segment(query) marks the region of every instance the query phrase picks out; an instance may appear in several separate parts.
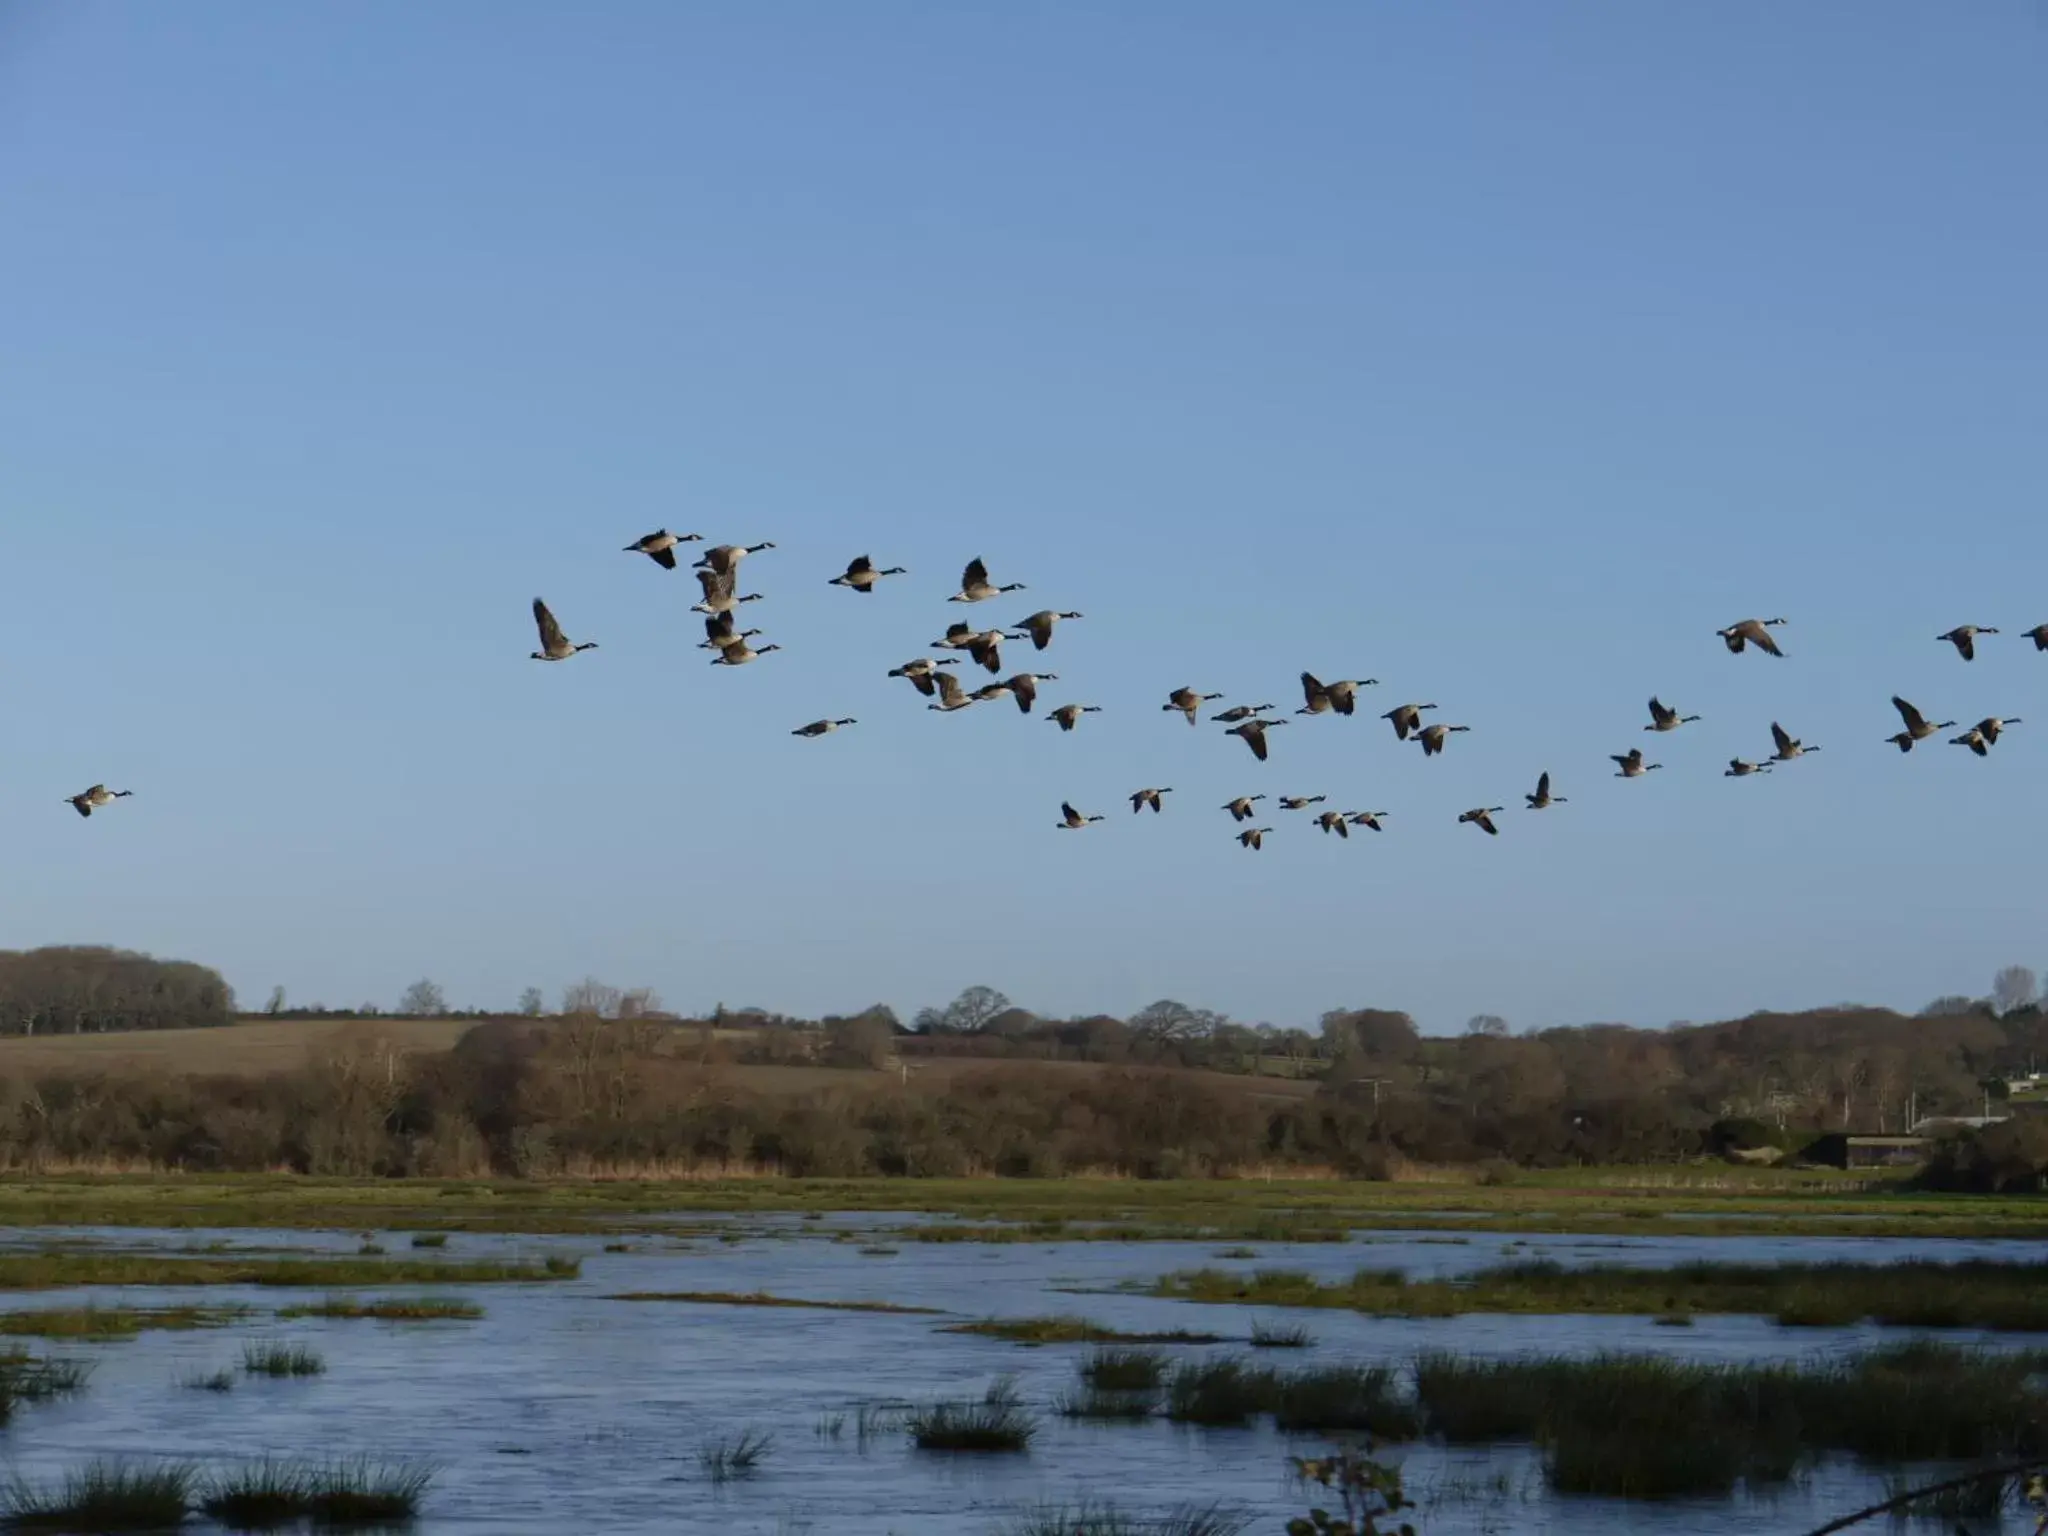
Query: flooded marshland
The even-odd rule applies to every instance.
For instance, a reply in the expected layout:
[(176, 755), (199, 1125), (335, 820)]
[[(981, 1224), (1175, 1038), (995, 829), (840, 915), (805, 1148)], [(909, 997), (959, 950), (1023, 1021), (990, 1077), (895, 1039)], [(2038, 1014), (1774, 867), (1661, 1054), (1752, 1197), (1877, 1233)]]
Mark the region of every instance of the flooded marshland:
[[(1263, 1416), (1242, 1427), (1074, 1420), (1060, 1414), (1088, 1344), (1030, 1346), (946, 1329), (983, 1319), (1075, 1316), (1123, 1334), (1214, 1334), (1225, 1342), (1163, 1346), (1168, 1360), (1250, 1356), (1252, 1330), (1306, 1329), (1309, 1347), (1257, 1352), (1260, 1366), (1388, 1364), (1403, 1374), (1427, 1351), (1493, 1358), (1632, 1350), (1692, 1361), (1747, 1362), (1843, 1356), (1903, 1334), (1874, 1326), (1787, 1329), (1763, 1318), (1502, 1315), (1382, 1319), (1340, 1310), (1184, 1303), (1139, 1294), (1165, 1273), (1191, 1269), (1294, 1270), (1338, 1281), (1367, 1266), (1450, 1277), (1509, 1260), (1663, 1267), (1696, 1260), (1888, 1262), (1927, 1255), (1927, 1244), (1860, 1238), (1532, 1238), (1361, 1233), (1349, 1243), (918, 1242), (898, 1215), (693, 1221), (690, 1237), (653, 1232), (624, 1241), (459, 1233), (423, 1249), (406, 1232), (371, 1235), (395, 1262), (578, 1259), (574, 1277), (505, 1283), (289, 1288), (256, 1285), (94, 1286), (7, 1294), (6, 1309), (246, 1307), (211, 1326), (153, 1329), (112, 1342), (18, 1338), (38, 1356), (93, 1363), (84, 1392), (19, 1407), (0, 1436), (11, 1470), (36, 1482), (108, 1456), (229, 1467), (258, 1457), (354, 1458), (433, 1465), (417, 1532), (899, 1532), (1000, 1530), (1049, 1505), (1110, 1502), (1136, 1517), (1212, 1501), (1251, 1516), (1250, 1530), (1279, 1531), (1310, 1502), (1287, 1476), (1288, 1456), (1320, 1454), (1331, 1435), (1281, 1433)], [(1426, 1438), (1381, 1449), (1402, 1464), (1425, 1536), (1504, 1532), (1800, 1532), (1884, 1492), (1884, 1475), (1832, 1457), (1761, 1495), (1645, 1502), (1554, 1493), (1535, 1450), (1518, 1444), (1448, 1446)], [(65, 1228), (8, 1231), (0, 1250), (357, 1256), (365, 1234)], [(952, 1453), (915, 1447), (902, 1415), (940, 1401), (978, 1402), (1000, 1382), (1037, 1429), (1022, 1453)], [(399, 1295), (468, 1303), (441, 1317), (386, 1321), (323, 1305), (331, 1297), (361, 1304)], [(1991, 1241), (1943, 1243), (1939, 1259), (2044, 1260), (2048, 1244)], [(899, 1310), (825, 1309), (623, 1297), (687, 1293), (872, 1304)], [(245, 1351), (318, 1360), (320, 1369), (272, 1374), (245, 1368)], [(719, 1459), (749, 1430), (767, 1449), (747, 1466)], [(1944, 1341), (1998, 1345), (2000, 1336), (1956, 1328)], [(2048, 1341), (2005, 1335), (2014, 1348)]]

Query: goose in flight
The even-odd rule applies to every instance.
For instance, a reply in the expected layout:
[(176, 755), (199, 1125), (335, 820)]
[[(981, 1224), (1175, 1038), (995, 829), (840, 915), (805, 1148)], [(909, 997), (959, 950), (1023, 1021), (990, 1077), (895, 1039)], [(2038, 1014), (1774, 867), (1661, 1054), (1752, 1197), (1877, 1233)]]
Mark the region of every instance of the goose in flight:
[(979, 602), (1007, 592), (1025, 589), (1023, 583), (1013, 583), (998, 586), (990, 582), (985, 564), (978, 556), (969, 562), (963, 572), (961, 590), (947, 600), (959, 602)]
[(1255, 814), (1253, 807), (1256, 802), (1267, 798), (1263, 793), (1235, 798), (1221, 807), (1232, 816), (1235, 821), (1242, 822), (1250, 820)]
[(1154, 814), (1160, 812), (1162, 808), (1161, 796), (1172, 792), (1170, 787), (1165, 788), (1144, 788), (1134, 793), (1129, 797), (1132, 811), (1137, 812), (1149, 805)]
[(1951, 744), (1967, 747), (1980, 757), (1987, 757), (1990, 743), (1980, 729), (1972, 727), (1957, 737), (1949, 739)]
[(759, 629), (737, 630), (735, 617), (730, 613), (711, 615), (703, 621), (707, 639), (700, 643), (700, 648), (722, 650), (735, 643), (762, 633)]
[(1469, 810), (1459, 815), (1458, 820), (1461, 824), (1468, 823), (1475, 825), (1488, 834), (1498, 836), (1498, 830), (1491, 817), (1505, 809), (1501, 807), (1482, 808)]
[(1775, 745), (1772, 761), (1788, 762), (1807, 753), (1822, 750), (1818, 745), (1808, 746), (1788, 734), (1777, 721), (1772, 721), (1771, 730)]
[(882, 577), (907, 573), (904, 567), (877, 569), (868, 555), (863, 554), (850, 563), (843, 574), (830, 579), (828, 584), (838, 585), (863, 593), (871, 593), (877, 581)]
[(597, 648), (595, 641), (572, 645), (541, 598), (536, 597), (532, 604), (532, 610), (539, 634), (541, 649), (531, 654), (532, 658), (548, 661), (562, 661), (581, 651)]
[(1072, 731), (1078, 723), (1083, 714), (1097, 712), (1101, 712), (1101, 707), (1070, 703), (1051, 710), (1046, 718), (1057, 723), (1063, 731)]
[(1391, 723), (1398, 739), (1405, 740), (1420, 727), (1420, 712), (1439, 708), (1436, 704), (1411, 704), (1401, 705), (1381, 716)]
[(2025, 632), (2026, 636), (2032, 639), (2038, 651), (2048, 651), (2048, 623), (2044, 623)]
[(984, 685), (974, 690), (971, 696), (975, 702), (989, 702), (1010, 696), (1012, 692), (1010, 684), (1006, 681), (996, 681)]
[(754, 593), (741, 596), (736, 593), (736, 574), (729, 572), (722, 574), (707, 568), (699, 568), (695, 571), (703, 591), (703, 600), (693, 606), (693, 610), (702, 613), (729, 613), (740, 603), (761, 600), (761, 594)]
[(1235, 723), (1276, 708), (1271, 704), (1233, 706), (1209, 718), (1211, 723)]
[(1415, 737), (1422, 746), (1425, 756), (1438, 755), (1443, 751), (1449, 735), (1453, 733), (1468, 732), (1471, 728), (1466, 726), (1433, 723), (1416, 730)]
[(828, 734), (842, 727), (858, 723), (854, 718), (827, 719), (815, 721), (793, 731), (793, 735), (806, 738), (814, 738)]
[(938, 659), (919, 657), (899, 667), (890, 670), (887, 676), (906, 678), (923, 696), (932, 697), (935, 691), (934, 681), (935, 669), (939, 667), (959, 665), (958, 658), (952, 657)]
[(1642, 729), (1651, 731), (1666, 732), (1676, 729), (1683, 724), (1697, 721), (1700, 717), (1696, 715), (1680, 715), (1676, 710), (1663, 705), (1658, 698), (1654, 697), (1649, 701), (1649, 709), (1653, 722)]
[[(722, 647), (719, 655), (712, 660), (711, 665), (738, 666), (749, 663), (768, 653), (781, 650), (779, 644), (770, 644), (757, 648), (751, 647), (744, 638), (737, 638), (730, 643)], [(749, 634), (758, 633), (750, 630)]]
[(1055, 825), (1067, 829), (1080, 829), (1092, 823), (1099, 822), (1105, 819), (1100, 815), (1084, 815), (1078, 811), (1069, 803), (1063, 802), (1061, 807), (1063, 820)]
[(1267, 730), (1288, 724), (1284, 719), (1270, 721), (1252, 718), (1230, 728), (1226, 733), (1242, 738), (1258, 760), (1265, 761), (1268, 757)]
[(1364, 826), (1376, 832), (1383, 831), (1381, 820), (1390, 814), (1384, 811), (1352, 813), (1349, 817), (1351, 824)]
[(1787, 621), (1783, 617), (1761, 620), (1753, 618), (1743, 620), (1717, 633), (1731, 653), (1741, 654), (1747, 644), (1754, 644), (1759, 649), (1774, 657), (1780, 657), (1784, 654), (1768, 631), (1769, 627), (1784, 625)]
[(1998, 628), (1987, 626), (1962, 625), (1935, 638), (1952, 643), (1963, 660), (1968, 661), (1973, 660), (1975, 654), (1974, 637), (1981, 634), (1999, 634)]
[(1277, 802), (1278, 806), (1283, 810), (1291, 811), (1304, 809), (1313, 804), (1322, 803), (1328, 799), (1326, 795), (1318, 794), (1310, 796), (1281, 796)]
[(1887, 739), (1897, 745), (1902, 753), (1910, 751), (1915, 743), (1933, 735), (1939, 730), (1954, 727), (1955, 721), (1930, 723), (1915, 706), (1897, 695), (1890, 700), (1901, 716), (1905, 729)]
[(68, 797), (68, 801), (81, 817), (90, 817), (94, 810), (107, 808), (117, 799), (130, 797), (133, 791), (110, 791), (102, 784), (97, 784), (77, 795)]
[(1313, 715), (1332, 711), (1348, 716), (1354, 712), (1357, 688), (1377, 685), (1377, 679), (1341, 680), (1323, 684), (1311, 673), (1304, 671), (1299, 675), (1306, 705), (1296, 713)]
[(635, 552), (647, 555), (663, 568), (672, 570), (676, 568), (675, 548), (678, 544), (701, 541), (701, 534), (674, 534), (663, 528), (641, 537), (624, 548), (624, 552)]
[(1026, 672), (1012, 675), (1005, 683), (1021, 711), (1027, 714), (1031, 712), (1037, 698), (1039, 684), (1045, 681), (1058, 680), (1058, 674), (1037, 674)]
[(1568, 803), (1567, 797), (1554, 797), (1551, 792), (1550, 774), (1546, 771), (1540, 775), (1535, 793), (1524, 795), (1530, 809), (1541, 810), (1556, 804)]
[(1996, 745), (2004, 728), (2023, 722), (2020, 717), (1988, 717), (1979, 721), (1974, 728), (1990, 744)]
[(957, 676), (951, 673), (935, 672), (927, 677), (937, 688), (939, 697), (937, 702), (930, 704), (927, 708), (944, 712), (953, 712), (970, 706), (975, 700), (965, 692)]
[(740, 562), (749, 554), (775, 548), (773, 541), (764, 541), (757, 544), (741, 546), (729, 545), (716, 546), (706, 551), (695, 564), (722, 576), (728, 576), (735, 573)]
[(969, 637), (965, 645), (971, 659), (983, 666), (992, 675), (1002, 669), (1000, 646), (1004, 636), (1001, 631), (992, 629)]
[(1168, 702), (1161, 708), (1166, 711), (1181, 711), (1192, 728), (1198, 724), (1199, 711), (1202, 704), (1223, 697), (1220, 693), (1200, 693), (1191, 687), (1182, 686), (1168, 695)]
[(1339, 811), (1324, 811), (1316, 817), (1316, 823), (1325, 834), (1335, 831), (1339, 836), (1348, 840), (1349, 834), (1349, 823), (1347, 813)]
[(1050, 644), (1056, 623), (1062, 620), (1080, 619), (1085, 615), (1076, 611), (1043, 610), (1010, 627), (1019, 632), (1010, 638), (1023, 638), (1028, 635), (1036, 650), (1044, 650)]
[(1263, 843), (1263, 837), (1271, 831), (1271, 827), (1258, 827), (1244, 830), (1237, 834), (1237, 839), (1243, 847), (1256, 851), (1261, 850)]
[(1641, 748), (1635, 748), (1625, 755), (1609, 755), (1620, 767), (1617, 776), (1632, 778), (1641, 776), (1647, 772), (1661, 768), (1661, 764), (1645, 763)]
[(1730, 760), (1729, 766), (1724, 772), (1725, 777), (1741, 777), (1769, 773), (1772, 767), (1768, 762), (1760, 764), (1737, 758)]

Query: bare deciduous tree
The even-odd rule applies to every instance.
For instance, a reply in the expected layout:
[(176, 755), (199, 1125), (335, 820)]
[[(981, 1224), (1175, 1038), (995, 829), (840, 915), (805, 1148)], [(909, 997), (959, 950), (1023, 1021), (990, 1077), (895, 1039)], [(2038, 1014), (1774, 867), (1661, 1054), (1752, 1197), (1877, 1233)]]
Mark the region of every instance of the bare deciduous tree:
[(1478, 1014), (1468, 1020), (1465, 1032), (1469, 1035), (1493, 1038), (1506, 1038), (1510, 1033), (1510, 1028), (1506, 1020), (1500, 1016), (1488, 1014)]
[(266, 1005), (265, 1012), (273, 1017), (282, 1013), (286, 1006), (286, 990), (281, 984), (274, 988)]
[(663, 1012), (663, 1006), (661, 996), (651, 988), (642, 987), (625, 991), (620, 995), (615, 1016), (622, 1020), (642, 1019)]
[(999, 1015), (1012, 1009), (1012, 1002), (1000, 991), (983, 984), (965, 988), (945, 1009), (924, 1009), (917, 1015), (917, 1027), (925, 1032), (944, 1033), (978, 1033)]
[(528, 987), (520, 995), (517, 1012), (528, 1017), (540, 1017), (545, 1011), (545, 1002), (543, 993), (536, 987)]
[(1163, 1043), (1207, 1038), (1228, 1020), (1208, 1010), (1192, 1008), (1173, 999), (1160, 999), (1140, 1010), (1127, 1021), (1132, 1032), (1141, 1039)]
[(397, 1011), (401, 1017), (439, 1017), (448, 1013), (448, 1006), (442, 989), (430, 979), (423, 978), (409, 986), (399, 1000)]
[(585, 1015), (600, 1018), (612, 1018), (617, 1016), (624, 995), (621, 990), (602, 982), (593, 976), (587, 978), (565, 989), (560, 1010), (565, 1015)]
[(2038, 980), (2034, 971), (2022, 965), (2011, 965), (2000, 970), (1993, 981), (1992, 1000), (1997, 1011), (2002, 1015), (2033, 1005), (2039, 996)]

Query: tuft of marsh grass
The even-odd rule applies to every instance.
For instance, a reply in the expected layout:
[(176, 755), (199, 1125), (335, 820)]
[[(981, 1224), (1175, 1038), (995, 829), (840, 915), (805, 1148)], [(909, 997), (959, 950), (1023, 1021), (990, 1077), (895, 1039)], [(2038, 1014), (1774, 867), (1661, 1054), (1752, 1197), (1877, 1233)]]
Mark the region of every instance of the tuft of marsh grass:
[(773, 1434), (748, 1427), (731, 1435), (716, 1437), (704, 1443), (698, 1450), (699, 1466), (706, 1478), (716, 1484), (751, 1476), (757, 1471), (773, 1445)]
[(5, 1422), (17, 1402), (43, 1402), (83, 1392), (94, 1367), (88, 1362), (37, 1357), (17, 1350), (0, 1355), (0, 1422)]
[(243, 1374), (277, 1377), (308, 1377), (323, 1374), (326, 1369), (324, 1359), (310, 1347), (300, 1343), (264, 1342), (245, 1345), (242, 1360)]
[(1063, 1418), (1100, 1422), (1136, 1422), (1151, 1419), (1159, 1410), (1159, 1394), (1156, 1389), (1107, 1389), (1090, 1386), (1079, 1391), (1066, 1393), (1055, 1400), (1054, 1411)]
[(1273, 1394), (1271, 1410), (1276, 1427), (1287, 1432), (1311, 1432), (1333, 1437), (1362, 1434), (1384, 1441), (1411, 1440), (1421, 1432), (1421, 1417), (1414, 1403), (1398, 1390), (1395, 1369), (1384, 1365), (1352, 1365), (1278, 1373), (1270, 1377)]
[(1214, 1256), (1219, 1259), (1234, 1260), (1245, 1260), (1254, 1259), (1259, 1256), (1255, 1249), (1243, 1246), (1234, 1246), (1218, 1250)]
[(381, 1297), (368, 1300), (339, 1296), (331, 1296), (316, 1304), (303, 1304), (278, 1309), (277, 1318), (372, 1319), (390, 1321), (474, 1320), (484, 1316), (484, 1309), (478, 1304), (457, 1298), (425, 1296), (415, 1297)]
[(373, 1241), (364, 1241), (358, 1249), (359, 1256), (369, 1257), (382, 1256), (387, 1253), (387, 1249), (382, 1245)]
[(175, 1528), (185, 1520), (193, 1474), (190, 1467), (181, 1463), (143, 1465), (116, 1461), (95, 1461), (69, 1471), (53, 1485), (37, 1486), (17, 1478), (0, 1490), (0, 1525), (12, 1531), (53, 1533), (154, 1531)]
[(1249, 1342), (1254, 1349), (1297, 1349), (1311, 1347), (1314, 1338), (1304, 1325), (1272, 1325), (1254, 1323)]
[(416, 1465), (379, 1463), (361, 1459), (321, 1463), (267, 1458), (210, 1477), (199, 1491), (197, 1508), (206, 1516), (235, 1530), (270, 1530), (308, 1520), (319, 1530), (340, 1530), (386, 1527), (414, 1519), (432, 1479), (432, 1469)]
[(133, 1338), (148, 1330), (183, 1330), (225, 1326), (246, 1318), (252, 1310), (246, 1307), (90, 1307), (35, 1309), (0, 1313), (0, 1335), (82, 1339), (104, 1341)]
[(1695, 1326), (1695, 1317), (1688, 1311), (1674, 1311), (1658, 1315), (1653, 1320), (1655, 1326), (1681, 1328)]
[(910, 1306), (874, 1301), (843, 1301), (788, 1298), (762, 1293), (686, 1292), (632, 1292), (607, 1295), (604, 1300), (636, 1302), (667, 1302), (775, 1308), (794, 1308), (918, 1315), (943, 1315), (942, 1309)]
[(1158, 1389), (1165, 1377), (1168, 1358), (1156, 1349), (1104, 1346), (1095, 1349), (1079, 1363), (1079, 1373), (1086, 1386), (1105, 1391), (1146, 1391)]
[(178, 1384), (181, 1388), (189, 1390), (202, 1390), (224, 1393), (233, 1390), (237, 1380), (236, 1373), (231, 1369), (224, 1368), (209, 1374), (196, 1372), (180, 1378)]
[(612, 1242), (604, 1245), (604, 1252), (611, 1254), (620, 1254), (629, 1253), (634, 1251), (633, 1245), (626, 1242)]
[(411, 1239), (411, 1246), (415, 1249), (437, 1249), (444, 1248), (449, 1244), (450, 1233), (437, 1231), (415, 1233)]
[(1173, 1421), (1215, 1427), (1240, 1427), (1272, 1409), (1278, 1397), (1276, 1374), (1270, 1370), (1254, 1368), (1235, 1358), (1186, 1360), (1177, 1364), (1167, 1382), (1166, 1417)]
[(915, 1446), (920, 1450), (958, 1452), (1025, 1452), (1038, 1431), (1037, 1419), (1018, 1403), (1013, 1383), (1004, 1377), (991, 1385), (980, 1402), (939, 1402), (910, 1412), (904, 1421)]
[(1011, 1523), (998, 1529), (1002, 1536), (1239, 1536), (1251, 1526), (1251, 1518), (1218, 1503), (1205, 1506), (1181, 1505), (1159, 1516), (1139, 1517), (1124, 1514), (1112, 1504), (1093, 1504), (1085, 1501), (1076, 1507), (1047, 1506), (1021, 1514)]
[(863, 1403), (858, 1406), (854, 1421), (857, 1446), (864, 1451), (879, 1436), (897, 1431), (903, 1424), (905, 1410), (901, 1404)]
[(575, 1275), (576, 1260), (552, 1258), (543, 1264), (497, 1261), (390, 1260), (359, 1258), (204, 1257), (131, 1253), (60, 1252), (0, 1255), (0, 1289), (48, 1289), (81, 1286), (155, 1286), (249, 1285), (291, 1287), (461, 1284), (538, 1281)]
[(821, 1440), (837, 1440), (842, 1437), (848, 1420), (847, 1414), (843, 1411), (821, 1414), (814, 1424), (814, 1435)]
[(1073, 1315), (1018, 1319), (990, 1319), (946, 1326), (940, 1332), (994, 1338), (1025, 1345), (1104, 1342), (1205, 1345), (1225, 1342), (1220, 1335), (1180, 1330), (1160, 1332), (1123, 1332)]
[(894, 1246), (875, 1244), (869, 1244), (858, 1248), (857, 1253), (862, 1256), (872, 1257), (887, 1256), (894, 1256), (900, 1253), (900, 1249)]

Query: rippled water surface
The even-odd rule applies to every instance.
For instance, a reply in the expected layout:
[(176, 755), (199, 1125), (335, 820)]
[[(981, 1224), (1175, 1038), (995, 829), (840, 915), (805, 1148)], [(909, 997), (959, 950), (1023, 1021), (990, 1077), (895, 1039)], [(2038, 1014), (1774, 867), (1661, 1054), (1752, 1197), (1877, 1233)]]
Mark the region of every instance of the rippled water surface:
[[(229, 1330), (157, 1333), (109, 1345), (29, 1342), (40, 1352), (95, 1360), (92, 1385), (78, 1398), (23, 1409), (0, 1435), (15, 1470), (40, 1478), (94, 1455), (167, 1456), (218, 1464), (260, 1454), (430, 1459), (438, 1470), (418, 1532), (900, 1533), (991, 1530), (1030, 1507), (1089, 1496), (1138, 1514), (1216, 1498), (1258, 1515), (1251, 1530), (1276, 1532), (1306, 1504), (1285, 1478), (1285, 1458), (1321, 1445), (1270, 1431), (1067, 1423), (1045, 1410), (1073, 1382), (1080, 1346), (1032, 1348), (937, 1331), (953, 1320), (1076, 1313), (1121, 1330), (1196, 1329), (1243, 1339), (1253, 1320), (1305, 1322), (1317, 1344), (1284, 1362), (1406, 1361), (1425, 1348), (1491, 1354), (1636, 1348), (1696, 1359), (1785, 1358), (1858, 1347), (1884, 1336), (1878, 1329), (1783, 1330), (1759, 1318), (1704, 1318), (1682, 1331), (1631, 1318), (1473, 1316), (1443, 1320), (1373, 1319), (1340, 1312), (1191, 1305), (1110, 1292), (1181, 1267), (1294, 1268), (1336, 1279), (1366, 1265), (1445, 1275), (1514, 1257), (1663, 1266), (1684, 1260), (1893, 1259), (1930, 1253), (1910, 1240), (1817, 1237), (1581, 1239), (1363, 1234), (1350, 1244), (1256, 1244), (1256, 1259), (1220, 1260), (1217, 1243), (897, 1244), (895, 1253), (865, 1254), (845, 1235), (906, 1218), (868, 1215), (814, 1222), (746, 1220), (743, 1240), (643, 1238), (630, 1253), (604, 1253), (596, 1240), (455, 1235), (446, 1259), (573, 1254), (584, 1262), (576, 1281), (435, 1288), (482, 1304), (483, 1320), (424, 1324), (274, 1318), (275, 1308), (314, 1298), (272, 1288), (101, 1288), (7, 1296), (6, 1307), (247, 1302), (256, 1314)], [(1527, 1451), (1400, 1449), (1425, 1534), (1801, 1532), (1879, 1487), (1852, 1467), (1833, 1468), (1769, 1501), (1648, 1506), (1549, 1496)], [(899, 1431), (857, 1444), (850, 1417), (860, 1405), (977, 1396), (1003, 1374), (1044, 1418), (1028, 1455), (975, 1457), (917, 1453)], [(5, 1248), (89, 1239), (109, 1249), (204, 1245), (353, 1254), (357, 1234), (60, 1230), (7, 1232)], [(178, 1378), (234, 1365), (254, 1338), (306, 1341), (326, 1357), (328, 1373), (308, 1380), (242, 1380), (226, 1395), (179, 1388)], [(938, 1308), (948, 1317), (604, 1300), (612, 1291), (742, 1291)], [(756, 1477), (715, 1487), (701, 1473), (696, 1452), (707, 1438), (748, 1427), (772, 1431), (775, 1445)], [(1942, 1242), (1940, 1257), (2048, 1257), (2048, 1243)], [(395, 1257), (432, 1258), (396, 1233), (382, 1239)], [(821, 1419), (849, 1415), (838, 1439), (818, 1433)]]

